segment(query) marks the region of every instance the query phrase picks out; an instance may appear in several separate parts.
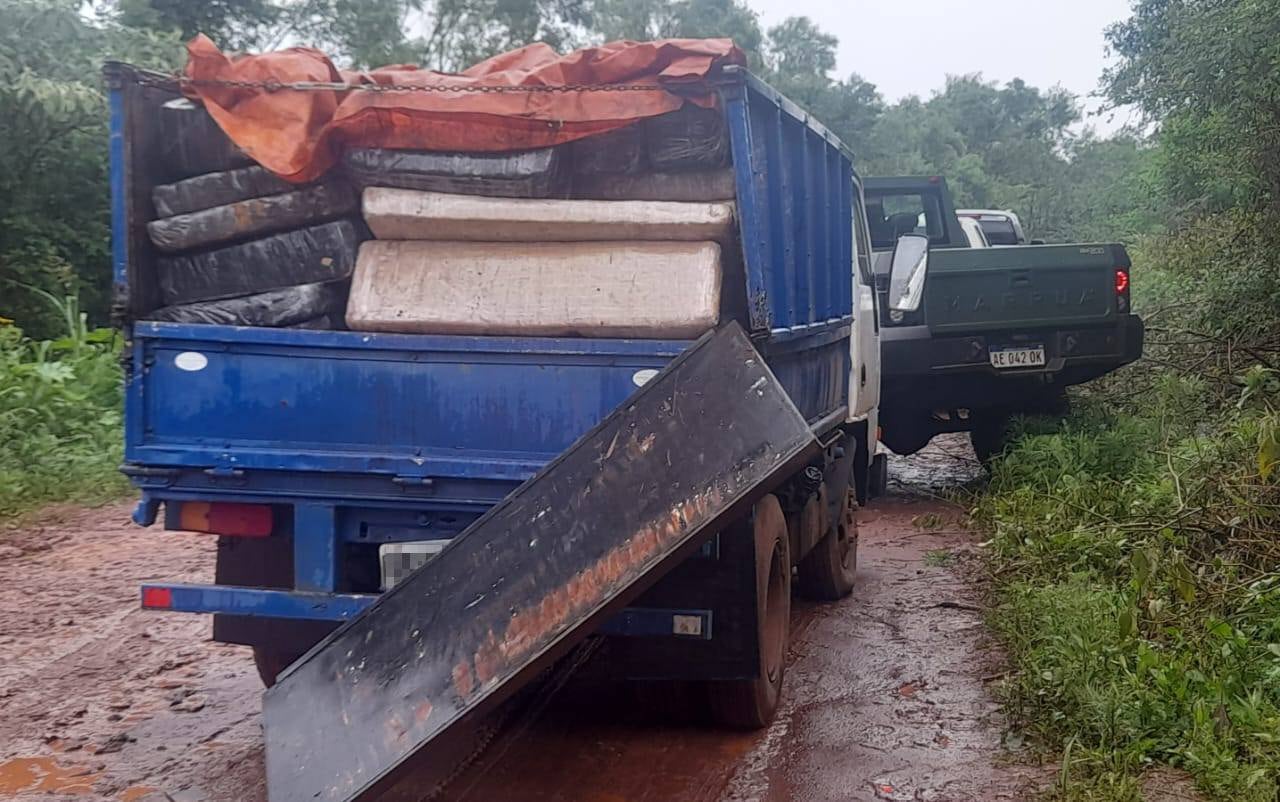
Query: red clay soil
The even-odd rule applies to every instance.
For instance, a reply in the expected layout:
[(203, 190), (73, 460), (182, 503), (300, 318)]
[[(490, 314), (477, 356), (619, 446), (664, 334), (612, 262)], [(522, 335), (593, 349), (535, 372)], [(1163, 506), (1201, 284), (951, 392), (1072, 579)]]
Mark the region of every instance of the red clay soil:
[[(1028, 799), (1033, 773), (1010, 767), (1000, 746), (1002, 725), (987, 684), (1000, 670), (998, 652), (983, 628), (977, 590), (944, 554), (971, 550), (974, 537), (959, 527), (957, 510), (937, 502), (890, 499), (862, 512), (860, 582), (852, 598), (832, 605), (796, 604), (783, 710), (771, 729), (747, 734), (718, 731), (703, 725), (697, 703), (668, 688), (642, 692), (592, 680), (589, 666), (534, 717), (519, 720), (440, 799), (477, 802), (647, 802), (928, 800), (934, 802)], [(247, 649), (210, 643), (206, 618), (138, 610), (137, 586), (146, 579), (209, 581), (213, 541), (199, 536), (138, 529), (129, 524), (127, 506), (68, 512), (38, 529), (2, 535), (0, 599), (0, 800), (265, 800), (259, 685)]]

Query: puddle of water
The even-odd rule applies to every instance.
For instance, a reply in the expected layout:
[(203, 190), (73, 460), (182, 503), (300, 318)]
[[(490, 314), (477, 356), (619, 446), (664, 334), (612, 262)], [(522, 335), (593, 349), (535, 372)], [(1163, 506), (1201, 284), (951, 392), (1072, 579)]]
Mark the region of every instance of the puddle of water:
[(10, 760), (0, 765), (0, 796), (28, 792), (56, 793), (70, 795), (89, 794), (93, 792), (92, 786), (98, 775), (84, 767), (68, 767), (58, 765), (52, 757), (23, 757)]
[(908, 495), (922, 492), (928, 495), (940, 494), (982, 478), (983, 471), (972, 451), (966, 434), (943, 434), (936, 437), (925, 449), (908, 457), (890, 455), (890, 481), (892, 486)]

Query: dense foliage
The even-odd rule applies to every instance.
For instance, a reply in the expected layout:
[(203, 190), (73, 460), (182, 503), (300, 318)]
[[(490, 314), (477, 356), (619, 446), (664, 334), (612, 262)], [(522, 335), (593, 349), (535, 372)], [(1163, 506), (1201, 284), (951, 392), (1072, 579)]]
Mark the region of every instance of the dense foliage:
[(24, 512), (51, 501), (98, 501), (119, 495), (127, 485), (117, 470), (122, 458), (121, 417), (121, 382), (118, 335), (110, 329), (90, 330), (73, 297), (60, 302), (50, 297), (65, 325), (66, 335), (53, 340), (33, 341), (12, 325), (0, 323), (0, 443), (6, 444), (0, 451), (0, 520)]
[(1157, 128), (1145, 165), (1120, 177), (1147, 190), (1170, 233), (1142, 239), (1135, 266), (1135, 302), (1150, 327), (1145, 361), (1078, 394), (1078, 413), (1061, 432), (1031, 432), (995, 466), (991, 484), (976, 500), (977, 520), (989, 528), (1000, 601), (995, 616), (1018, 670), (1005, 689), (1016, 721), (1061, 755), (1062, 799), (1140, 800), (1140, 775), (1155, 762), (1186, 769), (1207, 797), (1225, 800), (1276, 800), (1280, 795), (1280, 484), (1280, 139), (1280, 4), (1263, 0), (1139, 0), (1132, 19), (1111, 29), (1110, 39), (1121, 60), (1104, 82), (1115, 103), (1136, 103)]

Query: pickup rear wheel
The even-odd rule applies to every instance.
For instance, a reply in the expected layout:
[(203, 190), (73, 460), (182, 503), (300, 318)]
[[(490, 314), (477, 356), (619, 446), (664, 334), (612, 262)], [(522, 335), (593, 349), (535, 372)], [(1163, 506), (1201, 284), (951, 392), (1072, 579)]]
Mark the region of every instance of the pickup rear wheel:
[(981, 416), (976, 419), (969, 435), (975, 455), (984, 466), (989, 467), (993, 459), (1001, 454), (1007, 446), (1011, 419), (1008, 414), (993, 412)]
[(799, 563), (798, 576), (801, 594), (808, 598), (824, 601), (836, 601), (850, 595), (855, 585), (858, 539), (852, 488), (846, 492), (837, 520), (828, 526), (826, 533), (813, 549)]
[(756, 559), (757, 653), (758, 667), (757, 676), (749, 680), (714, 681), (707, 684), (708, 697), (712, 716), (717, 723), (737, 729), (756, 729), (766, 726), (773, 720), (779, 704), (789, 635), (791, 590), (791, 565), (788, 534), (784, 515), (776, 496), (768, 495), (755, 505), (752, 524)]

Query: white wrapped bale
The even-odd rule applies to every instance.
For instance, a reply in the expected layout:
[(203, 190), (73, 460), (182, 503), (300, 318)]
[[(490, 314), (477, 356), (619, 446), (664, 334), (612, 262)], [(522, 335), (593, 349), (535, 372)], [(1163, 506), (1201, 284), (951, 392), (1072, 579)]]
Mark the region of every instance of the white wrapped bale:
[(493, 198), (371, 187), (363, 192), (363, 214), (375, 238), (390, 240), (415, 240), (511, 242), (667, 241), (696, 242), (725, 239), (733, 229), (733, 208), (730, 204), (651, 201), (601, 201)]
[(722, 275), (719, 246), (712, 242), (509, 243), (369, 241), (361, 246), (347, 308), (347, 324), (352, 330), (436, 334), (669, 338), (696, 337), (718, 323)]

